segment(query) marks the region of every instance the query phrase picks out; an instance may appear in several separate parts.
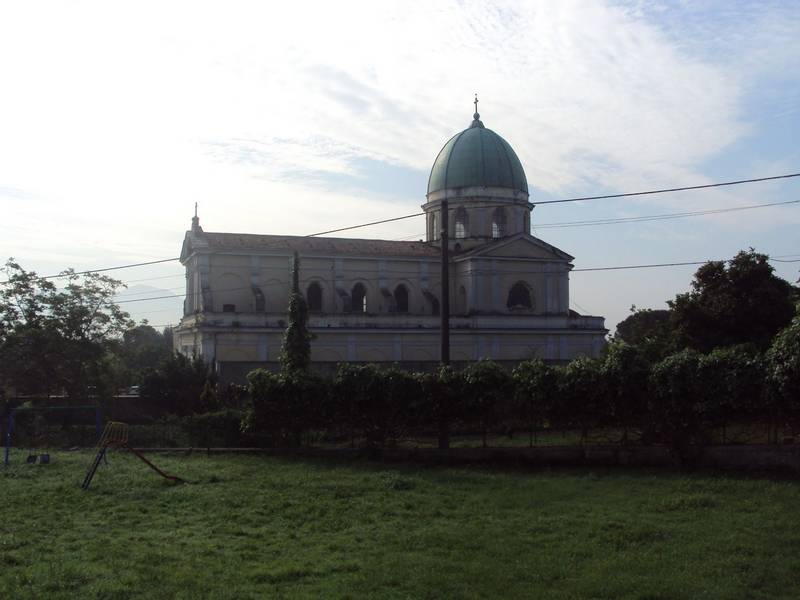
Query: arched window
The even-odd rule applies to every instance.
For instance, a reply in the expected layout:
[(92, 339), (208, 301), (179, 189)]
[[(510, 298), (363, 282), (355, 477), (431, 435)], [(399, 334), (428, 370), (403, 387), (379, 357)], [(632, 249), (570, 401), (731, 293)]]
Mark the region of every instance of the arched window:
[(464, 286), (460, 286), (457, 293), (456, 302), (456, 313), (460, 315), (466, 315), (468, 311), (467, 308), (467, 296), (466, 291)]
[(365, 286), (361, 283), (356, 283), (352, 289), (351, 296), (351, 308), (352, 312), (367, 313), (367, 295)]
[(405, 285), (401, 284), (396, 287), (394, 294), (395, 308), (397, 313), (407, 313), (409, 309), (408, 296), (408, 291)]
[(517, 282), (512, 287), (508, 294), (507, 307), (509, 310), (530, 309), (532, 308), (532, 301), (530, 291), (526, 285), (521, 282)]
[(262, 291), (258, 286), (252, 285), (251, 288), (253, 292), (255, 304), (255, 312), (265, 312), (265, 299), (264, 295)]
[(455, 213), (455, 237), (458, 239), (463, 239), (467, 237), (469, 228), (469, 217), (467, 212), (464, 207), (459, 207)]
[(505, 208), (499, 207), (493, 212), (492, 221), (492, 238), (500, 238), (505, 236), (507, 228), (506, 213)]
[(322, 311), (322, 289), (318, 282), (312, 282), (307, 289), (306, 297), (309, 311), (316, 311), (314, 312)]

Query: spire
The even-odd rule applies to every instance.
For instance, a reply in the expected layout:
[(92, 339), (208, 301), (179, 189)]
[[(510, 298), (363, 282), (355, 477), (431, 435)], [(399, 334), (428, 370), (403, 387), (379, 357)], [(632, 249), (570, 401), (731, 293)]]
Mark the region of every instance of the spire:
[(474, 101), (475, 111), (473, 115), (473, 120), (470, 126), (472, 128), (484, 128), (483, 124), (480, 120), (480, 115), (478, 112), (478, 101), (479, 103), (478, 97), (476, 92), (475, 94)]
[(199, 203), (195, 202), (195, 209), (194, 216), (192, 219), (192, 223), (191, 230), (193, 234), (202, 233), (202, 228), (200, 227), (198, 213), (198, 204)]

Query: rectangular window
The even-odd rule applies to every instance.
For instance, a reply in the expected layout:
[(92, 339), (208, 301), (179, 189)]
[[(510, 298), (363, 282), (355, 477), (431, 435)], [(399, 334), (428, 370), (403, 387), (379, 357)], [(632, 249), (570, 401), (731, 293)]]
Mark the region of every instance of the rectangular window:
[(223, 307), (223, 312), (229, 312), (231, 313), (236, 312), (236, 306), (233, 304), (224, 304)]

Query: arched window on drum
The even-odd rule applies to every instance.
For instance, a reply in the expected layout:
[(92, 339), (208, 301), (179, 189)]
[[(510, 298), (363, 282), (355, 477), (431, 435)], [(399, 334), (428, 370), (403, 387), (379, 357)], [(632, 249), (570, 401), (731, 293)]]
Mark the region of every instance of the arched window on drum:
[(507, 233), (507, 220), (506, 211), (503, 207), (499, 207), (493, 211), (492, 218), (492, 238), (499, 238), (504, 237)]
[(455, 213), (455, 235), (456, 239), (463, 239), (468, 237), (469, 227), (469, 215), (464, 207), (459, 207)]

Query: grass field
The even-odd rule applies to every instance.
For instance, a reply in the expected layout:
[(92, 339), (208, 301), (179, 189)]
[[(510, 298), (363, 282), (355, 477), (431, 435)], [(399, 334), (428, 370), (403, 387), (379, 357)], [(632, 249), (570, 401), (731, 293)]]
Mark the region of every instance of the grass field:
[(191, 483), (171, 485), (129, 455), (112, 454), (87, 493), (78, 487), (90, 459), (89, 453), (55, 453), (51, 465), (13, 464), (0, 472), (0, 598), (546, 598), (715, 599), (800, 598), (800, 483), (739, 477), (622, 470), (499, 471), (486, 468), (455, 469), (282, 459), (254, 456), (152, 456), (155, 462)]

